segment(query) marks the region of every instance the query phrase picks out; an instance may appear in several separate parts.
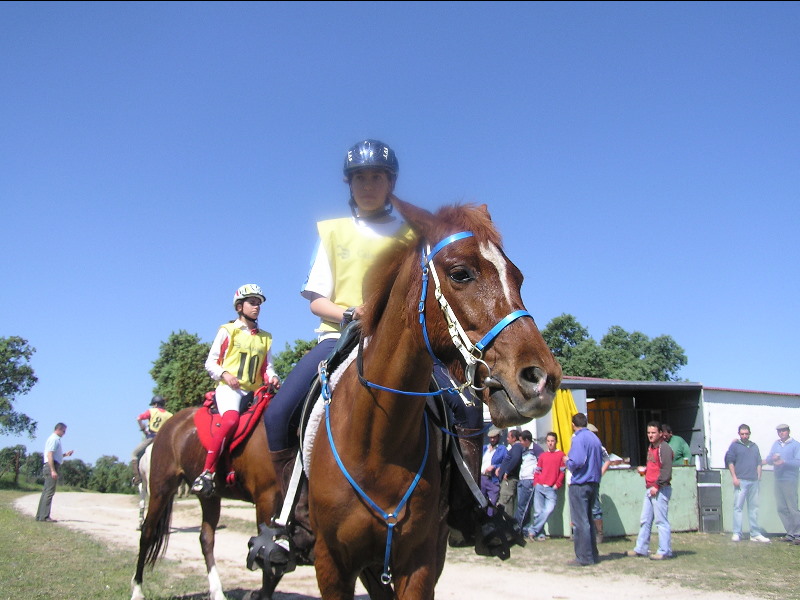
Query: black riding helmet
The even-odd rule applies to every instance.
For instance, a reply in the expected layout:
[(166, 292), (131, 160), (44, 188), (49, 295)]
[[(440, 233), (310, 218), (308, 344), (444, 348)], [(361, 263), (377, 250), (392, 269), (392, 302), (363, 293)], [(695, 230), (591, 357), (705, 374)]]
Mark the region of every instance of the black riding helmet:
[[(353, 174), (359, 170), (369, 168), (377, 168), (386, 170), (393, 185), (396, 181), (399, 171), (399, 164), (395, 152), (387, 145), (380, 141), (372, 139), (366, 139), (356, 144), (349, 149), (346, 155), (343, 168), (343, 172), (348, 183), (350, 182)], [(349, 203), (354, 217), (358, 217), (356, 203), (351, 193)], [(392, 205), (387, 197), (384, 209), (383, 215), (391, 213)]]
[(165, 404), (163, 397), (159, 395), (154, 395), (156, 396), (153, 396), (151, 401), (150, 406), (162, 407), (163, 408)]

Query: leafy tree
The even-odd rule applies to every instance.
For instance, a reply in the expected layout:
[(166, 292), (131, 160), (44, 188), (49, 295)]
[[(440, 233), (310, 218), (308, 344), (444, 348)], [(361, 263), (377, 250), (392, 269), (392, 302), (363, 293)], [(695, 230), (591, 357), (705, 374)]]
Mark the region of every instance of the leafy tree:
[(35, 385), (38, 380), (32, 368), (28, 363), (35, 350), (25, 339), (17, 336), (0, 337), (0, 434), (14, 434), (27, 433), (32, 440), (37, 429), (37, 422), (21, 412), (16, 411), (14, 405), (17, 396), (26, 394)]
[(212, 390), (212, 381), (205, 369), (204, 364), (210, 349), (210, 343), (203, 343), (197, 334), (190, 334), (183, 330), (170, 333), (168, 341), (161, 344), (158, 356), (150, 373), (156, 383), (154, 392), (165, 397), (166, 409), (174, 413), (184, 408), (201, 405), (205, 392)]
[(630, 333), (619, 326), (612, 326), (598, 344), (572, 315), (563, 314), (550, 321), (542, 333), (544, 338), (559, 361), (566, 375), (630, 380), (635, 381), (677, 381), (680, 368), (687, 364), (687, 358), (682, 348), (667, 334), (652, 339), (638, 331)]
[(14, 486), (18, 484), (18, 479), (23, 465), (26, 458), (26, 447), (23, 445), (3, 448), (0, 452), (0, 478), (7, 473), (13, 473)]
[(92, 467), (80, 459), (67, 460), (62, 463), (59, 475), (59, 479), (63, 484), (81, 488), (89, 488), (90, 483), (93, 471)]
[(546, 327), (541, 333), (545, 341), (553, 353), (557, 357), (565, 357), (569, 355), (571, 351), (581, 343), (585, 341), (590, 340), (588, 330), (579, 323), (572, 315), (567, 314), (563, 314), (549, 321)]
[(123, 463), (115, 456), (102, 456), (96, 462), (91, 475), (88, 485), (89, 489), (103, 493), (127, 493), (132, 494), (136, 491), (131, 485), (132, 472), (129, 466)]
[(273, 365), (277, 374), (282, 382), (289, 373), (304, 355), (310, 350), (318, 344), (316, 340), (310, 341), (306, 340), (296, 339), (294, 343), (294, 347), (290, 347), (288, 341), (285, 345), (285, 349), (281, 352), (273, 355)]
[(20, 473), (27, 479), (32, 482), (42, 484), (44, 480), (43, 473), (44, 456), (43, 453), (36, 451), (27, 456), (21, 467)]

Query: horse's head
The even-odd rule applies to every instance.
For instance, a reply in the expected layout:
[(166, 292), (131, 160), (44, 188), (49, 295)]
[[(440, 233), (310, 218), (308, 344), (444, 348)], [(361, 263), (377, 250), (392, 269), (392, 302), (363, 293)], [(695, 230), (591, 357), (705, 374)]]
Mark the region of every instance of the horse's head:
[[(404, 260), (415, 260), (417, 273), (410, 287), (410, 294), (420, 301), (423, 275), (420, 257), (428, 253), (429, 276), (423, 302), (426, 327), (431, 350), (445, 364), (460, 363), (467, 373), (474, 369), (474, 386), (484, 387), (483, 400), (488, 404), (494, 424), (500, 426), (517, 425), (546, 414), (550, 409), (561, 378), (561, 367), (550, 351), (531, 316), (525, 310), (520, 293), (523, 277), (519, 270), (503, 253), (500, 237), (485, 206), (447, 206), (434, 214), (394, 198), (392, 203), (416, 233), (418, 244), (413, 257)], [(467, 235), (447, 241), (448, 237), (463, 232)], [(422, 329), (415, 317), (415, 327), (423, 339)], [(446, 304), (451, 307), (452, 315), (448, 320)], [(459, 327), (468, 339), (458, 338)], [(406, 305), (422, 304), (410, 298)], [(437, 286), (444, 301), (438, 300)], [(448, 324), (453, 318), (459, 325)], [(400, 278), (400, 268), (393, 273)]]

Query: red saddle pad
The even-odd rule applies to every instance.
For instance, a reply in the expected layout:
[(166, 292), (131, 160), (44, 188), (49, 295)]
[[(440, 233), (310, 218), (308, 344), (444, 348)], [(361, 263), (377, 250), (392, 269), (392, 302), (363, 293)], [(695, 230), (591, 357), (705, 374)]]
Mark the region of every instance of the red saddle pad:
[[(228, 452), (232, 452), (251, 432), (261, 421), (261, 417), (274, 394), (270, 393), (265, 385), (254, 392), (254, 399), (252, 403), (240, 416), (238, 427), (228, 447)], [(221, 416), (216, 410), (213, 391), (206, 393), (204, 404), (195, 412), (194, 421), (200, 441), (206, 449), (210, 448), (211, 442), (218, 434), (221, 420)]]

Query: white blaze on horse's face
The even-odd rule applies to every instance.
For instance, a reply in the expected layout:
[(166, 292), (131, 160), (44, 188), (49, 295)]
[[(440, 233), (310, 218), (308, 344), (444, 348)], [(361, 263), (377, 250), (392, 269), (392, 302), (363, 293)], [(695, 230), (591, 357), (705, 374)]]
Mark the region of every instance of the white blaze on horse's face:
[(507, 262), (506, 259), (497, 247), (492, 244), (481, 243), (479, 249), (482, 256), (496, 267), (505, 298), (510, 305), (511, 301), (511, 290), (509, 284), (506, 266)]

